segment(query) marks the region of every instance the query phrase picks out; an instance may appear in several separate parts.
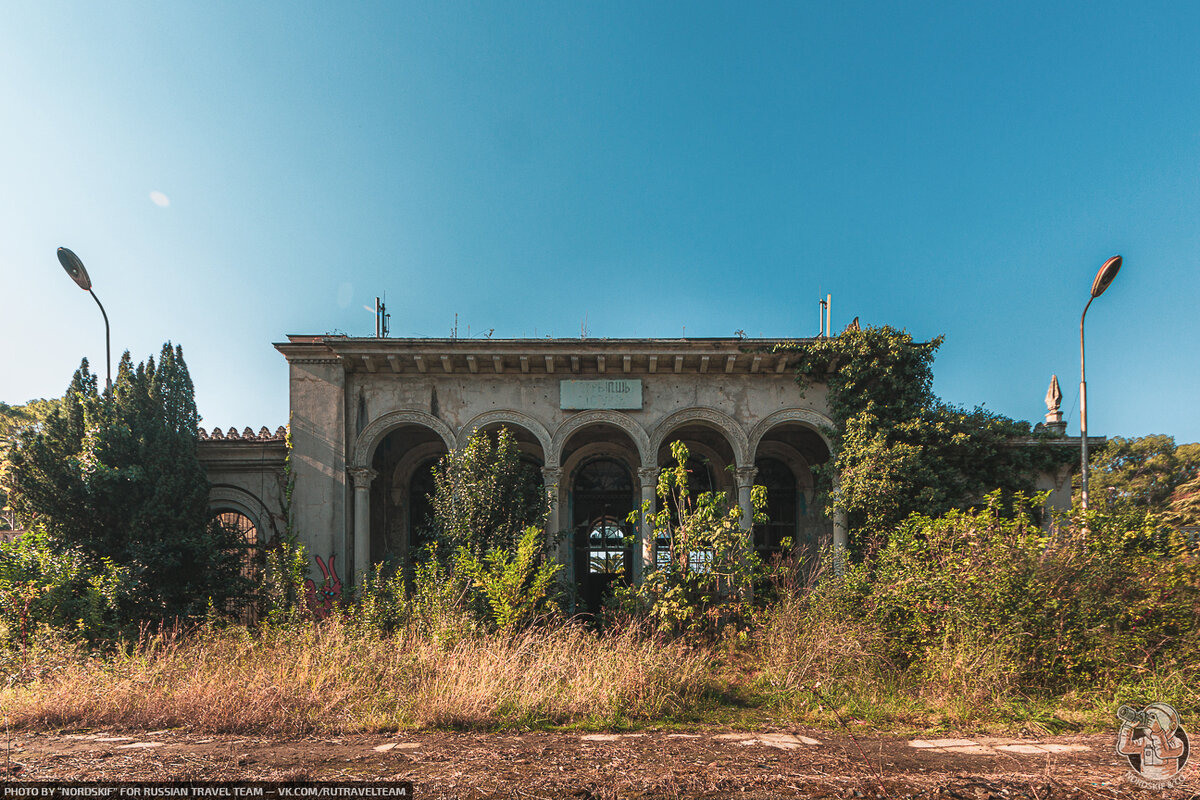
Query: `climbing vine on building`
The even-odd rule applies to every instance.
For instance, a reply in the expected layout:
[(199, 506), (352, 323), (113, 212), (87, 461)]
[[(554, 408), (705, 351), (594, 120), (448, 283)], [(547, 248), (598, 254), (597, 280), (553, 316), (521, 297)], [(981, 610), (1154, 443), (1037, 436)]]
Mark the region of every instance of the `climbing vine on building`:
[(804, 392), (825, 388), (834, 428), (827, 433), (832, 444), (831, 459), (819, 472), (833, 508), (846, 512), (854, 546), (860, 549), (886, 537), (887, 532), (914, 512), (936, 517), (954, 508), (965, 508), (981, 503), (987, 494), (999, 489), (1006, 498), (1032, 493), (1037, 472), (1055, 468), (1065, 456), (1035, 441), (1043, 436), (1024, 423), (979, 407), (969, 410), (942, 402), (932, 393), (932, 364), (943, 337), (916, 343), (909, 333), (885, 326), (846, 330), (840, 336), (778, 344), (777, 349), (797, 352), (796, 380)]

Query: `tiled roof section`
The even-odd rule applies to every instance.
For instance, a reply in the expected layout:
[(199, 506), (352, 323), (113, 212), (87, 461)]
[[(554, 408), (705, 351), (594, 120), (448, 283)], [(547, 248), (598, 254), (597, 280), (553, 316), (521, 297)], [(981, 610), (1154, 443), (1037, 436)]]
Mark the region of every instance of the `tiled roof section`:
[(229, 428), (227, 432), (222, 432), (222, 428), (214, 427), (211, 434), (202, 427), (198, 431), (200, 440), (232, 440), (255, 441), (280, 441), (286, 438), (287, 431), (285, 426), (280, 426), (272, 433), (266, 426), (262, 426), (256, 434), (248, 425), (240, 434), (236, 427)]

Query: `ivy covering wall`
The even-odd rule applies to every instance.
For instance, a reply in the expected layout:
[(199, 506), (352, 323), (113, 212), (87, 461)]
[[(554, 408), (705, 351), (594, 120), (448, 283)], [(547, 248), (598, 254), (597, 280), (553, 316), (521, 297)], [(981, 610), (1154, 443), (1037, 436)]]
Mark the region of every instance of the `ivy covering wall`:
[(885, 326), (846, 330), (840, 336), (778, 344), (777, 350), (792, 350), (799, 355), (795, 378), (804, 391), (823, 383), (835, 428), (827, 432), (832, 443), (831, 459), (821, 469), (821, 478), (833, 508), (847, 513), (853, 548), (860, 549), (882, 539), (913, 512), (936, 517), (952, 509), (976, 506), (993, 490), (1009, 501), (1018, 494), (1032, 494), (1038, 472), (1057, 469), (1069, 455), (1048, 446), (1014, 446), (1015, 438), (1048, 437), (1028, 424), (979, 407), (970, 410), (944, 403), (934, 395), (932, 365), (943, 337), (918, 343), (906, 332)]

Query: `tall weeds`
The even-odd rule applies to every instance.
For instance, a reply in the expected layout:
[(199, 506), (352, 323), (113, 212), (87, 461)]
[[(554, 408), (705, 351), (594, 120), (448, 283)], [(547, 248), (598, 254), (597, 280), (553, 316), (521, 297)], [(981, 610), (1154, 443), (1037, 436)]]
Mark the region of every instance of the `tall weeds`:
[(106, 657), (77, 654), (53, 672), (0, 690), (0, 702), (17, 726), (161, 728), (179, 726), (209, 732), (266, 732), (286, 735), (381, 730), (427, 726), (475, 728), (577, 723), (608, 727), (686, 713), (700, 697), (708, 675), (707, 657), (682, 645), (657, 644), (630, 632), (601, 637), (574, 625), (529, 630), (516, 635), (467, 636), (446, 647), (432, 637), (404, 632), (388, 635), (335, 618), (320, 624), (266, 628), (257, 636), (242, 628), (150, 635), (130, 650)]
[(1147, 519), (1097, 513), (1091, 517), (1087, 536), (1066, 524), (1053, 537), (1032, 523), (1027, 514), (1004, 515), (993, 502), (974, 512), (955, 511), (937, 519), (915, 515), (889, 534), (886, 546), (840, 576), (824, 575), (804, 586), (785, 587), (760, 630), (761, 683), (779, 703), (803, 716), (822, 705), (821, 697), (859, 707), (884, 722), (929, 712), (954, 723), (996, 719), (1030, 703), (1087, 709), (1091, 718), (1110, 714), (1113, 702), (1164, 700), (1182, 710), (1200, 709), (1195, 685), (1200, 675), (1200, 558)]

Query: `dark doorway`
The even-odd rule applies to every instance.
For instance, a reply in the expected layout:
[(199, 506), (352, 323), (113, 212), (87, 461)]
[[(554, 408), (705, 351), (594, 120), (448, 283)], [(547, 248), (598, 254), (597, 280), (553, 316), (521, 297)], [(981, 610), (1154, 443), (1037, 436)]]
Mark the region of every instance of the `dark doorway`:
[(432, 458), (423, 463), (414, 471), (409, 488), (409, 511), (407, 553), (410, 562), (420, 557), (422, 549), (433, 541), (432, 518), (433, 505), (431, 499), (436, 490), (434, 471), (441, 458)]
[(632, 544), (633, 528), (626, 519), (635, 506), (634, 487), (630, 470), (619, 461), (607, 457), (588, 462), (575, 473), (572, 497), (575, 552), (575, 576), (579, 591), (581, 610), (595, 613), (613, 581), (619, 578), (628, 581), (632, 571)]
[(766, 488), (766, 512), (769, 522), (756, 524), (754, 528), (754, 543), (759, 555), (764, 559), (784, 551), (786, 543), (803, 552), (810, 543), (797, 541), (799, 530), (798, 521), (805, 514), (804, 497), (797, 491), (797, 480), (792, 470), (781, 460), (774, 458), (760, 458), (755, 464), (757, 471), (755, 483)]

